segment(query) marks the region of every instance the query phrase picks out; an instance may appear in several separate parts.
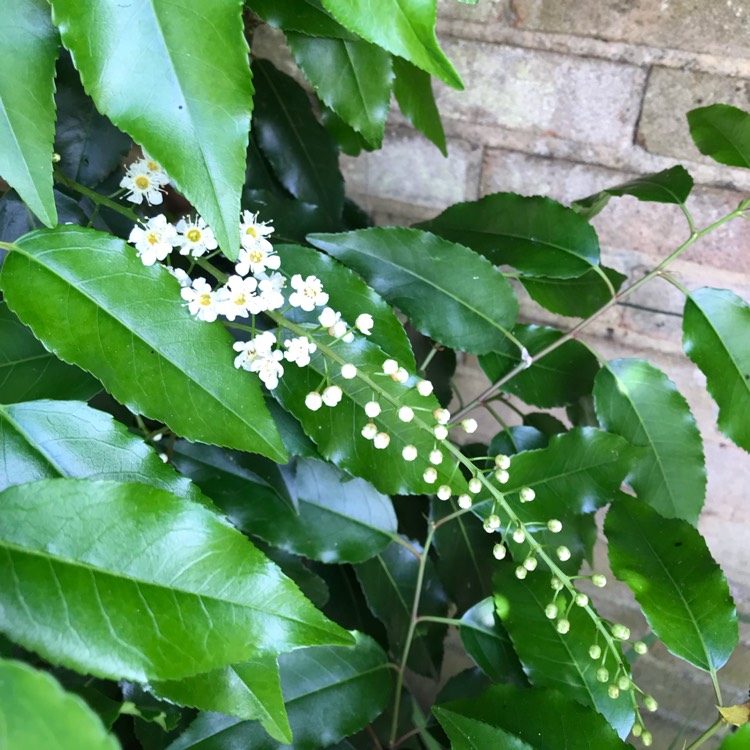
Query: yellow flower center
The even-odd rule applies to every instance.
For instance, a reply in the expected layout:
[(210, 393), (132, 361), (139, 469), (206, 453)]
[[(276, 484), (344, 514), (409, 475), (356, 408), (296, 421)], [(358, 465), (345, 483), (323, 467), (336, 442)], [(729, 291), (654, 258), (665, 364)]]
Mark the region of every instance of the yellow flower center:
[(159, 237), (158, 233), (151, 231), (146, 234), (146, 238), (148, 243), (153, 246), (159, 242)]
[(251, 263), (260, 263), (264, 257), (264, 253), (258, 249), (248, 252), (248, 257)]
[(201, 232), (196, 228), (192, 228), (187, 232), (186, 237), (190, 242), (195, 243), (199, 241), (201, 237)]
[(258, 236), (256, 229), (252, 226), (248, 226), (246, 230), (246, 234), (252, 236), (253, 238), (257, 238)]
[(211, 294), (202, 294), (198, 297), (198, 301), (201, 306), (211, 306)]
[(244, 306), (246, 302), (246, 295), (243, 293), (239, 293), (234, 299), (234, 303), (239, 306)]
[(160, 171), (161, 167), (158, 163), (152, 160), (151, 160), (147, 162), (147, 166), (149, 170), (154, 171)]
[(136, 187), (140, 190), (147, 190), (150, 186), (150, 181), (148, 177), (144, 175), (140, 175), (135, 178), (134, 183)]

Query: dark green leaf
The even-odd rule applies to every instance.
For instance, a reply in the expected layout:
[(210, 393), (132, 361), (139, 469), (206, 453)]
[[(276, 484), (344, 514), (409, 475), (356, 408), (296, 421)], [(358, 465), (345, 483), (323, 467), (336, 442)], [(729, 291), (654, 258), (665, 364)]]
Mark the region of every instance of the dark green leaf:
[(248, 4), (257, 15), (270, 25), (283, 30), (303, 33), (312, 36), (327, 37), (356, 40), (357, 36), (348, 31), (337, 22), (331, 16), (322, 6), (319, 0), (285, 0), (281, 3), (276, 0), (251, 0)]
[(596, 233), (591, 225), (571, 209), (548, 198), (537, 196), (528, 197), (510, 193), (494, 193), (476, 201), (453, 205), (434, 219), (421, 223), (418, 227), (469, 247), (488, 258), (495, 265), (510, 265), (527, 275), (565, 279), (578, 277), (598, 267), (599, 245)]
[(376, 148), (371, 146), (362, 136), (342, 119), (334, 112), (323, 104), (321, 104), (320, 118), (326, 129), (336, 141), (341, 151), (350, 156), (358, 156), (363, 150), (368, 151), (372, 151)]
[(132, 144), (131, 139), (111, 124), (107, 118), (99, 114), (92, 101), (84, 92), (79, 77), (68, 55), (63, 55), (58, 62), (56, 82), (57, 123), (55, 138), (55, 150), (61, 157), (59, 167), (65, 176), (82, 184), (93, 187), (99, 184), (120, 167)]
[(503, 750), (533, 750), (533, 746), (502, 729), (479, 720), (464, 716), (454, 712), (437, 708), (435, 712), (451, 743), (452, 750), (485, 750), (490, 747), (503, 748)]
[[(534, 278), (522, 276), (519, 279), (531, 298), (538, 304), (551, 312), (565, 316), (587, 318), (611, 300), (611, 293), (599, 270), (592, 269), (577, 278), (564, 280), (540, 277)], [(627, 277), (616, 270), (601, 266), (601, 270), (611, 283), (614, 290), (618, 291)]]
[(647, 502), (663, 516), (684, 519), (696, 525), (705, 498), (706, 474), (702, 440), (687, 402), (669, 378), (656, 367), (643, 360), (618, 359), (608, 362), (598, 374), (594, 391), (597, 416), (604, 428), (623, 437), (633, 445), (645, 448), (643, 456), (633, 467), (626, 479), (641, 500)]
[(77, 227), (61, 227), (55, 230), (40, 230), (20, 239), (3, 265), (0, 283), (9, 306), (59, 358), (92, 372), (113, 396), (136, 412), (163, 422), (184, 437), (260, 453), (283, 462), (285, 455), (276, 427), (264, 406), (259, 381), (233, 367), (232, 336), (219, 324), (207, 324), (193, 319), (181, 303), (178, 284), (162, 266), (145, 267), (123, 241), (98, 232)]
[(492, 597), (488, 597), (475, 605), (463, 615), (459, 629), (462, 642), (467, 653), (489, 678), (496, 683), (509, 682), (523, 687), (529, 684), (507, 632), (496, 616), (495, 607)]
[(436, 704), (454, 700), (464, 699), (481, 695), (492, 683), (488, 677), (477, 667), (472, 667), (449, 678), (438, 694), (435, 700)]
[[(325, 281), (325, 287), (330, 296), (329, 305), (342, 314), (342, 319), (352, 325), (359, 314), (367, 313), (372, 316), (374, 323), (369, 339), (411, 372), (417, 369), (411, 346), (401, 323), (391, 307), (358, 276), (345, 266), (324, 254), (309, 248), (296, 245), (276, 245), (275, 249), (281, 260), (282, 273), (289, 277), (295, 273), (303, 276), (314, 275)], [(317, 324), (318, 311), (307, 315), (302, 314), (296, 319)]]
[(436, 0), (380, 0), (375, 4), (365, 0), (322, 0), (323, 5), (340, 23), (360, 36), (398, 56), (405, 58), (420, 68), (441, 79), (454, 88), (463, 89), (461, 79), (439, 46), (435, 34), (436, 10)]
[(393, 57), (393, 67), (395, 75), (394, 86), (394, 93), (402, 114), (409, 119), (416, 129), (420, 131), (439, 148), (443, 155), (447, 157), (447, 145), (444, 131), (433, 93), (430, 75), (401, 57)]
[(45, 398), (77, 399), (86, 400), (101, 389), (100, 384), (85, 372), (64, 363), (45, 349), (42, 345), (8, 308), (4, 302), (0, 302), (0, 400), (6, 404)]
[(234, 260), (239, 250), (240, 191), (244, 180), (244, 167), (253, 98), (253, 89), (239, 3), (220, 0), (204, 0), (190, 11), (167, 0), (153, 0), (135, 5), (114, 3), (103, 6), (96, 0), (53, 0), (53, 17), (86, 89), (99, 111), (144, 147), (165, 168), (173, 182), (211, 226), (224, 253)]
[(51, 400), (0, 406), (0, 453), (5, 457), (0, 467), (0, 489), (41, 479), (70, 478), (139, 482), (167, 491), (177, 496), (207, 505), (211, 504), (190, 481), (162, 462), (154, 450), (106, 413), (95, 410), (83, 403)]
[(268, 557), (279, 566), (284, 574), (295, 582), (302, 592), (317, 608), (321, 609), (326, 606), (330, 599), (330, 591), (326, 582), (321, 576), (311, 570), (310, 566), (311, 562), (306, 559), (259, 541), (256, 536), (253, 540), (257, 547)]
[(255, 76), (256, 94), (253, 127), (257, 143), (283, 185), (292, 195), (302, 201), (321, 206), (331, 226), (336, 226), (342, 214), (344, 187), (338, 167), (338, 155), (335, 143), (322, 125), (316, 120), (306, 93), (292, 78), (279, 71), (268, 60), (254, 60), (253, 71)]
[(587, 394), (566, 408), (566, 415), (568, 419), (574, 427), (596, 427), (600, 425), (596, 414), (593, 395)]
[(490, 443), (489, 452), (493, 456), (499, 454), (512, 455), (520, 452), (546, 448), (549, 442), (547, 436), (542, 432), (531, 426), (522, 425), (511, 427), (496, 434)]
[(609, 542), (609, 557), (614, 574), (632, 589), (653, 631), (673, 654), (704, 670), (714, 672), (726, 663), (738, 642), (738, 622), (734, 603), (724, 574), (712, 557), (701, 534), (687, 522), (679, 519), (666, 519), (640, 500), (621, 498), (608, 512), (604, 528)]
[[(570, 625), (569, 633), (562, 634), (557, 631), (555, 623), (545, 617), (545, 608), (552, 602), (556, 592), (550, 586), (548, 576), (531, 574), (525, 581), (517, 579), (511, 566), (502, 566), (495, 578), (495, 602), (498, 614), (512, 640), (515, 649), (532, 684), (541, 687), (556, 688), (569, 698), (594, 708), (602, 714), (622, 737), (627, 737), (634, 720), (634, 712), (629, 691), (622, 691), (615, 701), (608, 694), (608, 684), (597, 681), (597, 670), (602, 666), (609, 671), (611, 683), (616, 683), (618, 664), (612, 652), (607, 648), (590, 615), (581, 607), (573, 606), (567, 614)], [(569, 601), (564, 594), (557, 593), (555, 602), (562, 613), (566, 612)], [(596, 643), (601, 643), (603, 655), (595, 661), (589, 654), (589, 648)]]
[(750, 167), (750, 114), (742, 110), (727, 104), (714, 104), (709, 106), (695, 109), (689, 112), (687, 116), (691, 134), (700, 152), (723, 164), (739, 167)]
[(272, 416), (280, 433), (285, 450), (292, 456), (315, 458), (320, 457), (315, 445), (304, 432), (299, 422), (276, 401), (270, 395), (265, 399), (265, 404)]
[[(391, 653), (398, 655), (402, 653), (411, 620), (419, 566), (419, 560), (411, 551), (401, 544), (394, 542), (381, 553), (372, 559), (354, 567), (371, 611), (385, 624), (388, 634)], [(408, 666), (421, 674), (437, 678), (440, 674), (445, 626), (432, 623), (422, 623), (417, 628), (409, 656)], [(419, 615), (447, 616), (447, 598), (434, 572), (432, 563), (427, 561), (419, 608)]]
[(455, 352), (451, 349), (438, 344), (428, 337), (422, 335), (411, 326), (407, 326), (407, 332), (415, 357), (420, 366), (430, 357), (428, 365), (424, 371), (424, 376), (434, 385), (434, 392), (441, 405), (447, 408), (454, 397), (452, 383), (457, 367), (457, 357)]
[(318, 98), (373, 145), (379, 147), (382, 143), (390, 102), (394, 75), (390, 55), (380, 47), (361, 40), (353, 41), (331, 38), (318, 38), (287, 31), (286, 36), (289, 47), (297, 63), (312, 86)]
[(653, 174), (642, 176), (599, 192), (577, 201), (571, 207), (587, 220), (593, 219), (607, 204), (611, 197), (616, 197), (628, 195), (641, 201), (674, 204), (684, 204), (693, 188), (693, 179), (684, 167), (678, 165), (669, 169)]
[(99, 717), (76, 695), (66, 692), (52, 676), (17, 661), (0, 660), (0, 736), (3, 748), (10, 750), (29, 750), (40, 748), (47, 750), (118, 750), (120, 746), (116, 738), (108, 734)]
[[(378, 645), (366, 635), (355, 633), (356, 642), (353, 647), (319, 647), (299, 650), (279, 658), (282, 688), (294, 740), (292, 746), (297, 750), (319, 750), (361, 730), (380, 714), (386, 706), (391, 690), (391, 678), (385, 655)], [(255, 750), (274, 750), (286, 746), (268, 737), (257, 722), (241, 722), (225, 715), (208, 713), (200, 715), (181, 737), (170, 745), (168, 750), (225, 750), (229, 748), (251, 748)]]
[(330, 226), (330, 221), (327, 217), (325, 210), (320, 206), (266, 190), (246, 188), (242, 194), (242, 208), (267, 218), (272, 217), (275, 231), (275, 238), (291, 241), (303, 242), (308, 233)]
[(549, 438), (568, 431), (566, 425), (559, 419), (551, 414), (542, 412), (526, 413), (523, 417), (524, 426), (529, 426), (542, 433)]
[[(435, 423), (431, 414), (423, 418), (424, 411), (431, 412), (439, 405), (434, 396), (421, 397), (414, 387), (417, 378), (412, 377), (404, 384), (395, 383), (391, 378), (383, 376), (382, 365), (387, 356), (370, 341), (358, 336), (352, 343), (338, 341), (332, 351), (345, 362), (357, 362), (358, 377), (348, 380), (340, 376), (338, 366), (330, 367), (319, 350), (312, 355), (310, 366), (303, 368), (288, 368), (273, 395), (301, 422), (305, 431), (315, 442), (321, 455), (349, 473), (367, 480), (381, 492), (387, 494), (429, 494), (436, 488), (424, 481), (423, 474), (428, 465), (428, 457), (435, 444), (432, 428)], [(318, 389), (327, 373), (330, 381), (342, 389), (344, 399), (334, 408), (323, 407), (313, 412), (304, 404), (307, 394)], [(383, 410), (376, 420), (378, 428), (391, 436), (390, 445), (384, 450), (375, 448), (374, 443), (361, 435), (361, 430), (369, 421), (363, 407), (375, 395)], [(456, 464), (447, 456), (438, 469), (438, 483), (451, 484), (456, 494), (465, 491), (466, 481), (456, 468)], [(411, 407), (416, 412), (413, 421), (406, 423), (399, 419), (393, 402)], [(407, 445), (416, 446), (418, 457), (413, 461), (403, 461), (402, 450)], [(319, 335), (316, 339), (322, 347), (327, 336)], [(393, 401), (387, 400), (383, 394), (387, 394)], [(327, 339), (328, 347), (334, 339)]]
[[(503, 385), (502, 390), (518, 397), (527, 403), (544, 409), (569, 404), (592, 391), (595, 376), (599, 368), (597, 359), (587, 347), (578, 341), (569, 340), (517, 375)], [(517, 346), (507, 340), (494, 351), (480, 357), (480, 365), (490, 381), (498, 381), (521, 364), (521, 356)], [(537, 354), (561, 338), (564, 333), (553, 328), (534, 325), (518, 325), (513, 330), (513, 334), (525, 347), (532, 356)]]
[(709, 391), (719, 407), (718, 425), (721, 431), (746, 451), (750, 451), (750, 420), (746, 419), (750, 411), (750, 348), (747, 344), (750, 331), (750, 304), (730, 291), (704, 288), (691, 294), (686, 300), (683, 324), (683, 346), (688, 357), (699, 367), (706, 377)]
[(252, 660), (220, 669), (186, 678), (180, 681), (156, 682), (151, 685), (157, 694), (180, 705), (194, 707), (204, 711), (213, 711), (246, 720), (259, 720), (261, 725), (271, 737), (283, 743), (291, 743), (292, 737), (281, 688), (279, 669), (276, 655), (264, 655)]
[(379, 227), (335, 235), (311, 235), (307, 240), (352, 268), (391, 304), (404, 312), (421, 332), (455, 349), (472, 353), (486, 353), (502, 345), (517, 316), (518, 305), (509, 283), (488, 261), (464, 247), (441, 239), (429, 233), (412, 229)]
[[(481, 697), (446, 704), (434, 708), (433, 712), (447, 730), (446, 719), (462, 731), (480, 731), (480, 737), (491, 741), (478, 746), (478, 750), (485, 750), (489, 748), (510, 749), (531, 747), (535, 750), (588, 750), (624, 750), (630, 746), (618, 738), (614, 731), (600, 715), (588, 708), (554, 691), (537, 689), (523, 690), (507, 685), (491, 686)], [(516, 738), (524, 743), (520, 745), (501, 744), (505, 739), (503, 734)], [(487, 738), (483, 725), (499, 729), (502, 733)], [(458, 717), (469, 719), (472, 723), (456, 723)]]
[(203, 506), (143, 484), (54, 479), (11, 487), (0, 493), (0, 542), (3, 580), (14, 582), (0, 591), (0, 629), (17, 642), (56, 663), (98, 676), (139, 681), (180, 679), (261, 655), (274, 654), (307, 645), (351, 642), (348, 634), (315, 610), (294, 585), (239, 532)]
[(49, 4), (44, 0), (15, 0), (3, 7), (3, 18), (0, 24), (0, 47), (3, 51), (3, 64), (0, 69), (0, 174), (20, 195), (24, 201), (45, 225), (54, 226), (58, 220), (53, 194), (52, 163), (55, 115), (54, 94), (55, 62), (59, 47), (58, 36), (51, 22)]

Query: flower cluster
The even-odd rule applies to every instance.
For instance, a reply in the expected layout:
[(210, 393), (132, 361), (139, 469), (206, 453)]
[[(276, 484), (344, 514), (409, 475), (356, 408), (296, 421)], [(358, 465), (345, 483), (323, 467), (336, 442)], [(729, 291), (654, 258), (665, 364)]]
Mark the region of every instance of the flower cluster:
[(140, 205), (145, 201), (149, 205), (162, 205), (164, 188), (169, 182), (169, 178), (163, 168), (144, 151), (143, 158), (135, 161), (128, 168), (120, 183), (120, 187), (126, 191), (125, 198), (134, 203)]

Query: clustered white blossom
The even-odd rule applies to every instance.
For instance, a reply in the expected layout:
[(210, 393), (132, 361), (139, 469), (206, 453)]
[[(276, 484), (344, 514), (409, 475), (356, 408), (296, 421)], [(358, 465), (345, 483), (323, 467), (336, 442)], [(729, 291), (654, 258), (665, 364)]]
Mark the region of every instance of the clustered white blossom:
[(145, 201), (149, 205), (160, 205), (163, 201), (163, 189), (169, 182), (169, 178), (163, 168), (144, 151), (143, 158), (135, 161), (128, 168), (120, 183), (120, 187), (126, 191), (125, 198), (134, 203), (140, 205)]

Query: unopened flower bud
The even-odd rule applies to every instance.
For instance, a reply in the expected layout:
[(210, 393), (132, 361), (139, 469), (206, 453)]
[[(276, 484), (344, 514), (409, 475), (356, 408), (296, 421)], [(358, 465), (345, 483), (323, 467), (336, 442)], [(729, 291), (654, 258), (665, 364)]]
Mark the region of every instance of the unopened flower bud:
[(611, 630), (613, 637), (619, 640), (627, 640), (630, 636), (630, 632), (628, 628), (624, 625), (619, 623), (612, 626)]
[(387, 433), (383, 432), (378, 432), (375, 436), (373, 441), (375, 449), (386, 449), (390, 442), (390, 437)]
[(342, 390), (339, 386), (333, 385), (326, 388), (323, 392), (321, 397), (324, 404), (330, 407), (334, 407), (341, 401), (343, 394)]
[(56, 152), (53, 152), (52, 158), (52, 162), (54, 163), (58, 163), (60, 162), (62, 158), (60, 154)]
[(417, 390), (420, 395), (426, 397), (431, 395), (434, 391), (433, 385), (430, 381), (426, 380), (420, 380), (416, 385)]
[(551, 588), (556, 591), (559, 591), (563, 589), (563, 584), (561, 580), (557, 577), (553, 576), (550, 581)]
[(350, 380), (356, 377), (357, 373), (357, 369), (354, 364), (349, 363), (345, 363), (341, 368), (341, 374), (344, 379)]
[(511, 463), (511, 459), (507, 455), (499, 454), (494, 459), (495, 464), (498, 469), (505, 470), (509, 469)]
[(444, 501), (448, 500), (451, 496), (451, 488), (447, 485), (441, 485), (438, 489), (436, 494), (439, 499)]
[(619, 698), (620, 694), (620, 688), (616, 685), (609, 685), (608, 690), (608, 694), (611, 699), (615, 700)]
[(602, 588), (606, 586), (606, 577), (602, 574), (594, 574), (591, 579), (593, 584), (598, 587)]
[(472, 506), (472, 500), (469, 494), (460, 494), (457, 499), (457, 503), (460, 508), (466, 510), (470, 509)]
[(649, 711), (654, 712), (658, 710), (658, 704), (656, 700), (651, 695), (647, 694), (643, 696), (643, 704)]
[(471, 493), (477, 494), (482, 488), (482, 483), (478, 478), (474, 477), (469, 481), (468, 486)]
[(374, 323), (373, 319), (371, 315), (366, 313), (358, 315), (355, 321), (355, 326), (362, 334), (370, 336)]
[(429, 484), (433, 484), (437, 479), (438, 474), (436, 469), (431, 466), (424, 470), (423, 477), (424, 481)]
[(472, 418), (468, 418), (461, 421), (461, 426), (466, 433), (470, 434), (475, 433), (478, 427), (478, 424), (476, 420)]
[(431, 464), (437, 465), (441, 464), (443, 460), (443, 453), (439, 450), (435, 449), (430, 452), (429, 456), (429, 460)]
[(556, 628), (557, 632), (564, 635), (568, 633), (570, 629), (570, 621), (564, 618), (560, 618), (556, 623)]
[(375, 418), (379, 416), (382, 410), (380, 404), (375, 401), (370, 401), (365, 404), (364, 410), (366, 414), (370, 419)]
[(592, 660), (597, 660), (601, 657), (602, 651), (601, 646), (595, 644), (590, 647), (588, 651), (589, 655)]
[(416, 446), (412, 445), (406, 445), (402, 450), (402, 456), (405, 460), (410, 462), (415, 460), (418, 456), (418, 452)]
[(643, 727), (641, 724), (635, 723), (631, 730), (632, 735), (637, 738), (641, 736), (643, 731)]
[(529, 557), (524, 560), (523, 565), (528, 571), (533, 572), (537, 568), (538, 562), (535, 557)]
[(580, 607), (586, 607), (589, 602), (589, 597), (585, 594), (581, 593), (577, 593), (575, 597), (575, 604)]
[(450, 420), (450, 412), (446, 409), (442, 408), (438, 408), (434, 410), (433, 415), (436, 421), (441, 425), (446, 425)]
[(320, 393), (316, 392), (309, 392), (305, 398), (305, 404), (307, 408), (313, 411), (319, 410), (322, 406), (323, 402)]
[(527, 576), (527, 570), (522, 566), (518, 566), (515, 571), (515, 575), (517, 579), (522, 580), (526, 578)]
[(620, 690), (625, 691), (629, 690), (631, 687), (631, 682), (629, 678), (625, 675), (621, 675), (617, 680), (617, 684)]
[(556, 519), (552, 519), (547, 522), (547, 527), (551, 532), (555, 533), (559, 533), (562, 529), (562, 523)]
[(414, 411), (408, 406), (402, 406), (398, 411), (398, 417), (400, 421), (407, 423), (412, 421), (414, 417)]
[(642, 641), (636, 641), (633, 646), (634, 650), (637, 654), (642, 655), (646, 654), (648, 650), (648, 646)]
[(495, 530), (499, 529), (501, 524), (501, 518), (496, 514), (491, 514), (487, 519), (488, 522), (492, 529)]
[(604, 667), (599, 667), (601, 668), (597, 669), (596, 676), (597, 681), (604, 683), (608, 682), (609, 678), (609, 674), (608, 670)]
[(382, 368), (384, 374), (394, 376), (399, 368), (399, 366), (395, 359), (388, 359), (383, 363)]
[(545, 613), (546, 617), (553, 620), (557, 618), (558, 614), (558, 608), (556, 604), (552, 603), (547, 605), (545, 609)]
[(501, 560), (506, 557), (507, 551), (503, 544), (498, 543), (494, 545), (493, 550), (493, 555), (497, 560)]
[(509, 480), (510, 477), (508, 471), (504, 470), (497, 470), (494, 474), (496, 480), (501, 484), (506, 484)]
[(519, 498), (521, 502), (525, 503), (533, 501), (536, 497), (535, 492), (532, 488), (525, 487), (520, 490), (519, 494)]
[(437, 440), (445, 440), (448, 435), (448, 428), (444, 425), (436, 425), (433, 430), (433, 434)]
[(512, 536), (513, 540), (517, 543), (523, 543), (525, 540), (525, 533), (523, 529), (519, 527), (514, 530)]
[(362, 429), (361, 433), (364, 438), (368, 440), (373, 440), (377, 434), (378, 430), (377, 426), (373, 423), (369, 422)]
[(571, 553), (569, 549), (565, 546), (561, 546), (556, 549), (556, 554), (559, 560), (563, 562), (568, 561), (571, 557)]
[(652, 734), (648, 731), (643, 731), (640, 739), (644, 746), (649, 747), (652, 745), (653, 739)]
[(490, 525), (489, 518), (488, 518), (484, 520), (483, 525), (483, 530), (487, 533), (493, 533), (497, 530)]
[(409, 378), (408, 372), (404, 367), (399, 367), (395, 373), (391, 376), (394, 381), (402, 384), (407, 382)]

